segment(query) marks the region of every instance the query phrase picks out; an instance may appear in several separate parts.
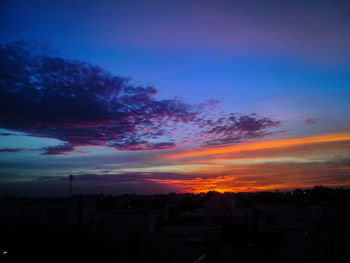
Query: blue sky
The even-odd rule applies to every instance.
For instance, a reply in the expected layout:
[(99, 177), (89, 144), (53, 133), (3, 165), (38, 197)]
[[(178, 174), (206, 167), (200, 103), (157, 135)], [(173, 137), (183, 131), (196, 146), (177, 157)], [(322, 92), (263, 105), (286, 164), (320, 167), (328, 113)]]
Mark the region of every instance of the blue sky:
[[(217, 114), (232, 113), (247, 115), (254, 113), (280, 122), (279, 126), (271, 128), (282, 132), (261, 138), (261, 140), (283, 138), (305, 137), (350, 132), (350, 109), (349, 104), (350, 90), (350, 6), (347, 1), (75, 1), (2, 1), (0, 11), (0, 29), (2, 41), (22, 40), (31, 41), (47, 41), (62, 57), (76, 59), (100, 66), (115, 75), (131, 78), (133, 85), (152, 85), (157, 91), (155, 99), (160, 100), (177, 98), (187, 104), (199, 104), (209, 100), (221, 101), (216, 107)], [(173, 168), (168, 162), (153, 164), (149, 159), (153, 151), (127, 152), (101, 145), (94, 147), (79, 145), (84, 149), (66, 156), (41, 156), (44, 147), (60, 145), (65, 142), (56, 137), (43, 138), (20, 129), (10, 130), (2, 125), (2, 133), (21, 133), (25, 136), (0, 136), (0, 146), (3, 165), (0, 172), (7, 175), (9, 171), (17, 178), (30, 181), (34, 174), (53, 175), (100, 173), (107, 170), (111, 173), (136, 172), (160, 172), (193, 173), (192, 168)], [(121, 163), (118, 169), (108, 169), (111, 156), (149, 160), (139, 168)], [(202, 147), (195, 143), (196, 139), (192, 137), (189, 144), (176, 144), (175, 148), (162, 151), (180, 151), (189, 147)], [(190, 164), (197, 166), (196, 175), (209, 164), (199, 162)], [(348, 152), (341, 151), (338, 155), (341, 160), (348, 157)], [(60, 167), (61, 159), (66, 158), (69, 165)], [(93, 167), (85, 163), (95, 159)], [(337, 156), (337, 148), (329, 156)], [(17, 152), (6, 149), (26, 149)], [(10, 183), (6, 175), (2, 181)], [(169, 135), (165, 139), (177, 140)], [(101, 160), (95, 156), (108, 156)]]

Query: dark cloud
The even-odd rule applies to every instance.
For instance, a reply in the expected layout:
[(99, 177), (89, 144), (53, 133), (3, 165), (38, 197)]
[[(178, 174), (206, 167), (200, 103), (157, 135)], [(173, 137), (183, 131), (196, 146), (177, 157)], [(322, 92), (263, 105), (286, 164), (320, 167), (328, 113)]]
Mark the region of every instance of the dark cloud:
[[(145, 194), (166, 193), (179, 191), (180, 189), (172, 185), (166, 185), (153, 181), (154, 178), (186, 178), (186, 175), (174, 173), (131, 173), (97, 174), (73, 174), (73, 194), (100, 193), (102, 192), (114, 194), (131, 193)], [(69, 180), (68, 176), (32, 176), (30, 181), (26, 182), (27, 186), (27, 191), (26, 195), (33, 195), (34, 189), (36, 189), (40, 186), (48, 186), (52, 192), (46, 191), (44, 190), (40, 195), (51, 195), (56, 192), (67, 194), (67, 188)], [(11, 189), (5, 189), (7, 193), (10, 192), (15, 192)], [(0, 186), (0, 195), (2, 191)], [(62, 185), (62, 188), (57, 187)]]
[[(57, 56), (46, 46), (41, 43), (32, 43), (21, 41), (4, 43), (0, 44), (0, 114), (1, 128), (14, 131), (19, 131), (31, 136), (54, 138), (60, 140), (64, 144), (53, 147), (47, 147), (44, 154), (49, 155), (63, 154), (75, 151), (78, 146), (106, 146), (128, 151), (164, 149), (175, 148), (175, 143), (169, 137), (179, 123), (195, 126), (197, 130), (197, 135), (209, 136), (209, 141), (203, 143), (210, 145), (233, 143), (252, 138), (264, 136), (270, 134), (265, 130), (275, 126), (279, 123), (267, 118), (261, 118), (256, 115), (240, 116), (232, 114), (224, 118), (212, 119), (203, 115), (204, 109), (217, 104), (214, 100), (198, 105), (187, 104), (179, 100), (159, 100), (155, 99), (156, 90), (152, 87), (134, 86), (129, 79), (113, 75), (101, 67), (80, 61)], [(168, 138), (161, 143), (160, 138)]]
[[(204, 175), (190, 174), (184, 174), (167, 172), (120, 172), (122, 173), (102, 174), (104, 173), (95, 174), (91, 173), (87, 174), (77, 174), (72, 177), (75, 182), (93, 182), (91, 183), (101, 182), (105, 183), (112, 182), (125, 182), (146, 181), (151, 179), (174, 180), (188, 180), (199, 177), (204, 178), (209, 177)], [(46, 180), (64, 180), (64, 181), (68, 180), (68, 177), (58, 176), (32, 176), (33, 180), (45, 181)]]
[(17, 134), (7, 133), (0, 132), (0, 136), (19, 136)]
[(317, 120), (313, 118), (307, 118), (309, 119), (305, 119), (305, 121), (304, 121), (306, 125), (313, 125), (317, 123)]
[(2, 148), (1, 150), (0, 148), (0, 153), (7, 152), (19, 152), (24, 150), (25, 149), (16, 148), (14, 149), (10, 148)]
[[(73, 194), (98, 194), (102, 192), (106, 194), (121, 194), (126, 193), (149, 194), (176, 192), (178, 189), (172, 185), (164, 185), (164, 184), (143, 179), (141, 174), (139, 178), (137, 174), (124, 175), (122, 174), (105, 175), (91, 174), (82, 174), (80, 175), (74, 175), (72, 190)], [(0, 180), (4, 179), (0, 184), (0, 195), (9, 194), (21, 196), (66, 196), (68, 192), (69, 181), (68, 176), (37, 176), (30, 178), (19, 175), (12, 174), (12, 176), (6, 174), (3, 179), (0, 173)], [(14, 177), (12, 182), (11, 177)]]

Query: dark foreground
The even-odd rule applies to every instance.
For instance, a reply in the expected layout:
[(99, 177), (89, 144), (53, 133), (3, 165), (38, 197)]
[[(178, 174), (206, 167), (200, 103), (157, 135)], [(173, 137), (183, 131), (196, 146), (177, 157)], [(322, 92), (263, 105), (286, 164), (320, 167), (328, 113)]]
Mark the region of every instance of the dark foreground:
[(236, 262), (346, 262), (350, 248), (350, 191), (342, 189), (331, 189), (323, 187), (316, 187), (310, 190), (297, 189), (292, 192), (237, 193), (177, 194), (146, 196), (132, 195), (108, 196), (104, 195), (84, 196), (74, 196), (70, 198), (23, 198), (7, 196), (0, 199), (0, 262), (69, 262), (194, 262), (199, 263), (216, 262), (221, 263)]

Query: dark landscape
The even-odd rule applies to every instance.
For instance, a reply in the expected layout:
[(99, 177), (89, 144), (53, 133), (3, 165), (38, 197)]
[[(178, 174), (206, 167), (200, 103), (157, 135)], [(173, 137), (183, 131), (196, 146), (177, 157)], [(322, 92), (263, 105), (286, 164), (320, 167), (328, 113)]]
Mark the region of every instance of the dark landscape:
[(131, 194), (117, 195), (74, 195), (70, 197), (31, 198), (5, 196), (0, 200), (1, 262), (63, 262), (179, 262), (321, 262), (346, 262), (349, 249), (350, 227), (350, 190), (318, 186), (311, 189), (297, 189), (287, 192), (225, 193), (211, 192), (195, 194), (141, 195)]

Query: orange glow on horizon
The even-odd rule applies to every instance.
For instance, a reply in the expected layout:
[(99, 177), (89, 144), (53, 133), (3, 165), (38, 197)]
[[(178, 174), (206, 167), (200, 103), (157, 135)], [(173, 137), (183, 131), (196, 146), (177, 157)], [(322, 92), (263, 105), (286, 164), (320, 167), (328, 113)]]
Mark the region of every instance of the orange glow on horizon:
[(229, 192), (270, 191), (276, 189), (291, 190), (297, 188), (311, 188), (318, 184), (331, 187), (350, 187), (350, 132), (343, 132), (313, 136), (276, 139), (241, 143), (233, 146), (222, 146), (207, 148), (172, 154), (163, 156), (170, 162), (168, 168), (180, 164), (185, 167), (187, 165), (195, 168), (189, 171), (183, 168), (182, 174), (188, 174), (188, 178), (182, 179), (175, 178), (159, 179), (148, 179), (154, 182), (173, 186), (181, 192), (191, 192), (196, 193), (212, 191)]
[[(260, 186), (248, 187), (240, 185), (233, 186), (235, 178), (230, 176), (219, 176), (215, 178), (197, 178), (186, 180), (173, 180), (151, 179), (147, 179), (150, 181), (166, 184), (171, 184), (180, 188), (182, 190), (179, 192), (197, 193), (201, 193), (205, 192), (214, 191), (222, 193), (227, 192), (244, 192), (265, 191), (280, 188), (286, 188), (286, 186), (281, 184), (276, 184), (267, 186)], [(249, 184), (253, 184), (257, 182), (254, 181), (250, 181)]]

